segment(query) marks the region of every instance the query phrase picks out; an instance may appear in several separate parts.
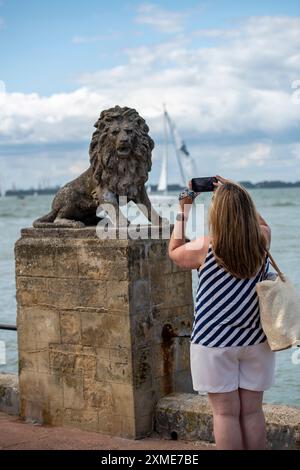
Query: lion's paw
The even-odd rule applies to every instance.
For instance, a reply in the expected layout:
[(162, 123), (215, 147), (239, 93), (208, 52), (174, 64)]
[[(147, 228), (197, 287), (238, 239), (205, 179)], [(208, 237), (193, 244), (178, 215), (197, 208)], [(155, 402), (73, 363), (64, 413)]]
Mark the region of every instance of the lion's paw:
[(67, 227), (74, 228), (81, 228), (85, 227), (85, 224), (83, 222), (69, 219), (63, 218), (56, 218), (54, 222), (55, 225), (58, 225), (62, 227), (63, 228), (69, 228)]

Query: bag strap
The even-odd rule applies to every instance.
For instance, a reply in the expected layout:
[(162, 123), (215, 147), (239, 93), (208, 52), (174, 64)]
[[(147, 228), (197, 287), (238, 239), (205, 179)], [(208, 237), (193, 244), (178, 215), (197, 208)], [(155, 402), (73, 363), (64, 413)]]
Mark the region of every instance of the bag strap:
[(265, 274), (265, 268), (266, 262), (267, 252), (265, 251), (263, 259), (263, 264), (261, 269), (262, 279), (263, 281)]
[(266, 257), (268, 254), (270, 261), (270, 262), (273, 267), (276, 271), (278, 275), (282, 282), (285, 282), (286, 280), (284, 275), (280, 270), (277, 264), (271, 254), (269, 250), (267, 248), (266, 251), (264, 258), (263, 271), (263, 276), (264, 278), (265, 269), (265, 265)]

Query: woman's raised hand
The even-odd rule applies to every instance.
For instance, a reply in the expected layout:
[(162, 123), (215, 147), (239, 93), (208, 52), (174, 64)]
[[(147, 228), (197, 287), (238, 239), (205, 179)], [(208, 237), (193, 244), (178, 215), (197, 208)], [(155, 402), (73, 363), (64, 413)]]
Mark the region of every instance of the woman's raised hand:
[(200, 192), (196, 192), (192, 190), (192, 184), (190, 179), (188, 182), (188, 187), (183, 191), (179, 194), (179, 203), (182, 210), (184, 209), (184, 206), (185, 204), (190, 205), (192, 204), (194, 199), (200, 194)]
[(228, 181), (224, 178), (218, 175), (217, 175), (214, 177), (218, 180), (217, 182), (213, 182), (213, 184), (215, 187), (215, 189), (220, 186), (227, 182)]

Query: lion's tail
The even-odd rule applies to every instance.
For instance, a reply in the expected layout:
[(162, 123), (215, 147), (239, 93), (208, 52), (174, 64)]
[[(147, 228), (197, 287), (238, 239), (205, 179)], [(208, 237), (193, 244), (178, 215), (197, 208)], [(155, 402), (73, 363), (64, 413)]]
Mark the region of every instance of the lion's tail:
[(37, 219), (33, 222), (33, 227), (38, 228), (43, 228), (52, 227), (52, 225), (57, 215), (57, 210), (55, 210), (53, 209), (52, 211), (45, 215)]

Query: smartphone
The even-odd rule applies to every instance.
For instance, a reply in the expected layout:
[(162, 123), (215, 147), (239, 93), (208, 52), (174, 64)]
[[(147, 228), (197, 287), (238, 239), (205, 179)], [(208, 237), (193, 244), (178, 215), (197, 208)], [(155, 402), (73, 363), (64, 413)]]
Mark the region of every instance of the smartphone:
[(199, 178), (194, 178), (191, 180), (192, 184), (192, 190), (196, 192), (206, 192), (213, 191), (215, 187), (212, 182), (218, 182), (217, 178), (213, 177), (201, 177)]

